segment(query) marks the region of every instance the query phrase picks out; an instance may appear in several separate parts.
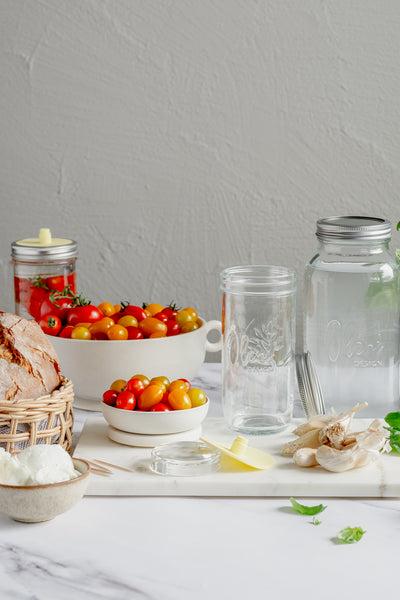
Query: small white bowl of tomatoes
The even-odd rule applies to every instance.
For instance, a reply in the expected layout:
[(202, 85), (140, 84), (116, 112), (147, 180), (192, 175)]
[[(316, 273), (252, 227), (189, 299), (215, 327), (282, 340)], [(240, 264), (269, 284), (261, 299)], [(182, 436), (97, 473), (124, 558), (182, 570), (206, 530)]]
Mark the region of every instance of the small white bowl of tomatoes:
[(170, 381), (164, 376), (157, 376), (150, 379), (146, 375), (138, 374), (127, 380), (120, 379), (113, 382), (108, 390), (103, 393), (103, 400), (101, 406), (104, 417), (108, 424), (121, 431), (131, 433), (151, 435), (173, 434), (191, 430), (199, 426), (206, 417), (209, 406), (209, 400), (201, 389), (192, 387), (189, 381), (184, 378)]
[[(221, 333), (221, 321), (205, 322), (191, 306), (178, 311), (173, 305), (164, 307), (156, 303), (141, 307), (129, 304), (115, 305), (105, 302), (98, 305), (87, 304), (78, 297), (67, 292), (66, 297), (60, 295), (47, 299), (42, 311), (42, 327), (57, 325), (52, 331), (46, 331), (58, 355), (62, 371), (74, 383), (75, 405), (90, 410), (99, 410), (102, 396), (110, 381), (117, 380), (121, 372), (129, 377), (134, 373), (146, 373), (152, 378), (162, 372), (170, 381), (183, 377), (190, 381), (198, 372), (205, 358), (206, 352), (215, 352), (221, 350), (221, 338), (216, 342), (209, 342), (208, 331), (215, 330)], [(52, 309), (54, 314), (43, 314)]]

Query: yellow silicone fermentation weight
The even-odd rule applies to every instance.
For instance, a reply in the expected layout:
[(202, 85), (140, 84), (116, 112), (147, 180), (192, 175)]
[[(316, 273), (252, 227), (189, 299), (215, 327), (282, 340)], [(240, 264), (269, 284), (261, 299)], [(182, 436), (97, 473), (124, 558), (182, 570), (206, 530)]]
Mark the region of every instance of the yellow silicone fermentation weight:
[(275, 462), (274, 458), (269, 454), (261, 450), (248, 446), (248, 440), (241, 436), (237, 436), (231, 445), (221, 442), (213, 441), (203, 438), (199, 438), (204, 442), (216, 448), (226, 455), (240, 462), (241, 463), (258, 470), (265, 470), (274, 466)]

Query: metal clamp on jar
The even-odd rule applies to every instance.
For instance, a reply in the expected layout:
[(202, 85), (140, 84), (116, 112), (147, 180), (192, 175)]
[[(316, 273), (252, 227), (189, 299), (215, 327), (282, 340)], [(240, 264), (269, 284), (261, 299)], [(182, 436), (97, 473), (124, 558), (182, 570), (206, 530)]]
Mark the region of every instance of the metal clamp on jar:
[(69, 239), (53, 238), (49, 228), (42, 228), (39, 233), (39, 237), (20, 240), (11, 243), (11, 254), (14, 272), (15, 312), (22, 317), (40, 319), (40, 305), (45, 295), (52, 291), (62, 292), (68, 285), (72, 292), (76, 292), (76, 275), (75, 268), (77, 256), (77, 242)]

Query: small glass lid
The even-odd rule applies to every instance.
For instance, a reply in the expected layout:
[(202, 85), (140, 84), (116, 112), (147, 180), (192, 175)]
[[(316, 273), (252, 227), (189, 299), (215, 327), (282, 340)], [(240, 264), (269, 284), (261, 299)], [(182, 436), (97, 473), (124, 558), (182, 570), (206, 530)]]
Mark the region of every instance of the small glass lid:
[(219, 470), (220, 466), (220, 452), (209, 445), (199, 441), (183, 441), (179, 442), (164, 444), (153, 449), (151, 455), (152, 460), (150, 466), (151, 470), (157, 474), (173, 476), (195, 476), (209, 474)]

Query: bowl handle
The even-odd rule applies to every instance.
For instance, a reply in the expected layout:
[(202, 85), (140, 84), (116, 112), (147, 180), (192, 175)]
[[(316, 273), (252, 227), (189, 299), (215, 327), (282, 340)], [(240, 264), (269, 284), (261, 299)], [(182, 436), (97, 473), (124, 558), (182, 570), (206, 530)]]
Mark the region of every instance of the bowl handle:
[[(222, 325), (221, 321), (216, 320), (212, 320), (205, 323), (206, 329), (206, 352), (216, 352), (222, 350)], [(220, 334), (220, 339), (216, 342), (210, 342), (207, 338), (208, 333), (212, 330), (217, 330)]]

